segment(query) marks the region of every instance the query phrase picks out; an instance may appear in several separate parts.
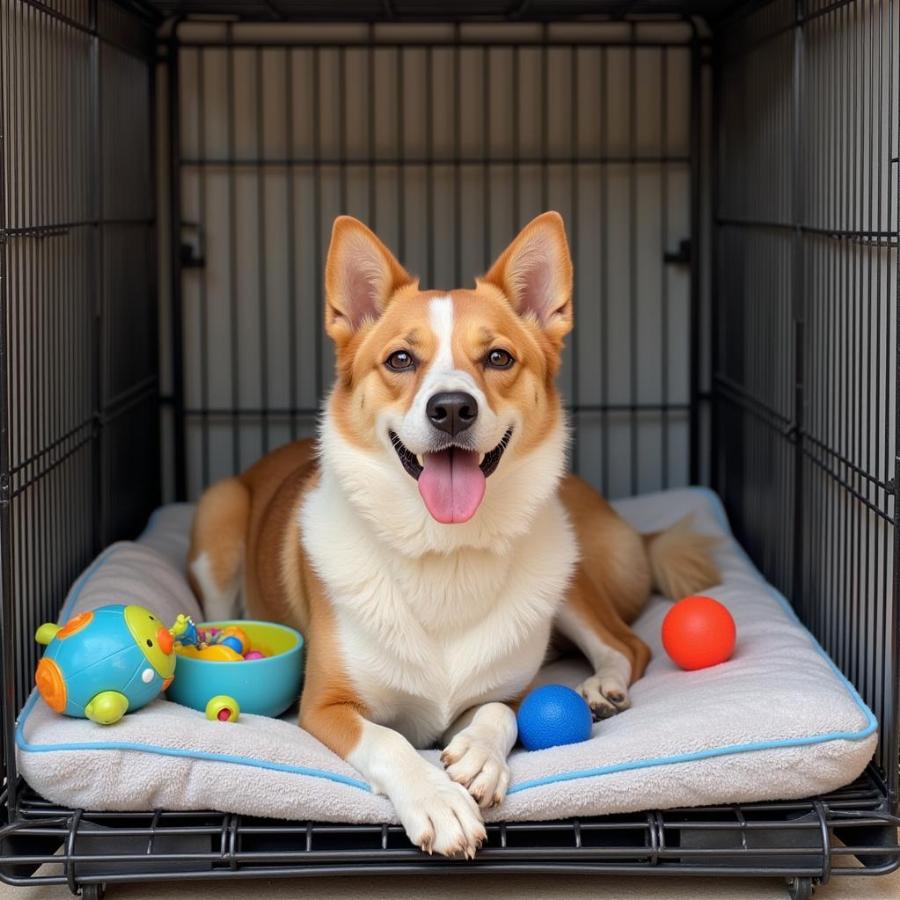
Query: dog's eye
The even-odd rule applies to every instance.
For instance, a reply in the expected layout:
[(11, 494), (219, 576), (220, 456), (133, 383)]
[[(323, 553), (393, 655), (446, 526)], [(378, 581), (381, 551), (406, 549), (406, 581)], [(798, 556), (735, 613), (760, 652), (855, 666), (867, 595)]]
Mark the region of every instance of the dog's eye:
[(412, 355), (406, 351), (399, 350), (390, 354), (385, 362), (386, 367), (394, 371), (402, 371), (411, 369), (415, 367), (415, 361)]
[(498, 369), (508, 369), (513, 365), (514, 359), (508, 351), (501, 349), (494, 349), (489, 352), (486, 358), (485, 363), (488, 367)]

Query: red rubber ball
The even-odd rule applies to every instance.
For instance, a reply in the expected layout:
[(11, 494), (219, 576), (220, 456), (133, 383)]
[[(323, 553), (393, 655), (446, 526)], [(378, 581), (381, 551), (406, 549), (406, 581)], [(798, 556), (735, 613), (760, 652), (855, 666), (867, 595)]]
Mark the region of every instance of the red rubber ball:
[(715, 599), (705, 596), (698, 595), (687, 597), (674, 604), (665, 617), (662, 626), (662, 642), (670, 658), (682, 669), (693, 670), (714, 666), (724, 662), (730, 658), (734, 650), (736, 638), (736, 629), (734, 620), (726, 607)]

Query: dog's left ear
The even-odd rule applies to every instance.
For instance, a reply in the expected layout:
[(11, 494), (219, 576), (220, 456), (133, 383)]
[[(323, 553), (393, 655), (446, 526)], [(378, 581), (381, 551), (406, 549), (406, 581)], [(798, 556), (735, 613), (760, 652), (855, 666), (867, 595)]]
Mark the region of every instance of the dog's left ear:
[(554, 344), (561, 346), (562, 340), (572, 327), (572, 293), (573, 269), (562, 216), (554, 211), (548, 211), (533, 219), (519, 234), (495, 262), (489, 271), (480, 281), (492, 284), (501, 290), (519, 315), (534, 318)]
[(351, 216), (339, 216), (334, 222), (325, 270), (325, 291), (326, 295), (325, 330), (340, 348), (366, 323), (378, 319), (391, 297), (398, 289), (415, 281), (374, 233), (361, 222)]

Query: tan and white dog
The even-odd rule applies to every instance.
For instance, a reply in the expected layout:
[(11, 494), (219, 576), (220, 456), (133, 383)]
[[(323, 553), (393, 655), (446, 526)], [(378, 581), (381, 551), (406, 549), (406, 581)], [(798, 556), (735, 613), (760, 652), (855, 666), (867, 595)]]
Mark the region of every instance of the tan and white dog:
[[(565, 336), (572, 327), (572, 268), (562, 218), (551, 211), (531, 221), (472, 290), (424, 291), (372, 232), (349, 216), (336, 219), (326, 267), (326, 329), (336, 346), (337, 376), (323, 414), (318, 445), (301, 441), (274, 451), (242, 475), (214, 484), (199, 501), (188, 562), (193, 585), (210, 619), (233, 616), (241, 599), (249, 616), (281, 621), (302, 630), (309, 644), (299, 724), (357, 768), (375, 789), (389, 796), (412, 842), (431, 853), (472, 856), (486, 836), (479, 808), (501, 803), (510, 781), (506, 759), (517, 737), (514, 704), (528, 688), (545, 658), (554, 630), (577, 645), (595, 671), (579, 688), (598, 719), (628, 708), (630, 684), (644, 672), (650, 651), (628, 627), (654, 587), (674, 599), (717, 582), (709, 540), (682, 523), (658, 535), (640, 536), (587, 484), (564, 472), (568, 428), (554, 381)], [(415, 752), (438, 742), (443, 748), (441, 771)]]

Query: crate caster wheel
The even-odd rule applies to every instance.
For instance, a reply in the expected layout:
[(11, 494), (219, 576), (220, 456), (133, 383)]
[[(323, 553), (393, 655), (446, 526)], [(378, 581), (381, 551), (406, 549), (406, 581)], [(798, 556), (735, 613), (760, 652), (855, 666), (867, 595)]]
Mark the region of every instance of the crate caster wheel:
[(812, 878), (796, 877), (788, 880), (788, 888), (790, 900), (810, 900), (813, 896), (813, 885)]
[(82, 886), (81, 893), (82, 900), (103, 900), (105, 893), (105, 885), (97, 883), (99, 884), (89, 884)]

